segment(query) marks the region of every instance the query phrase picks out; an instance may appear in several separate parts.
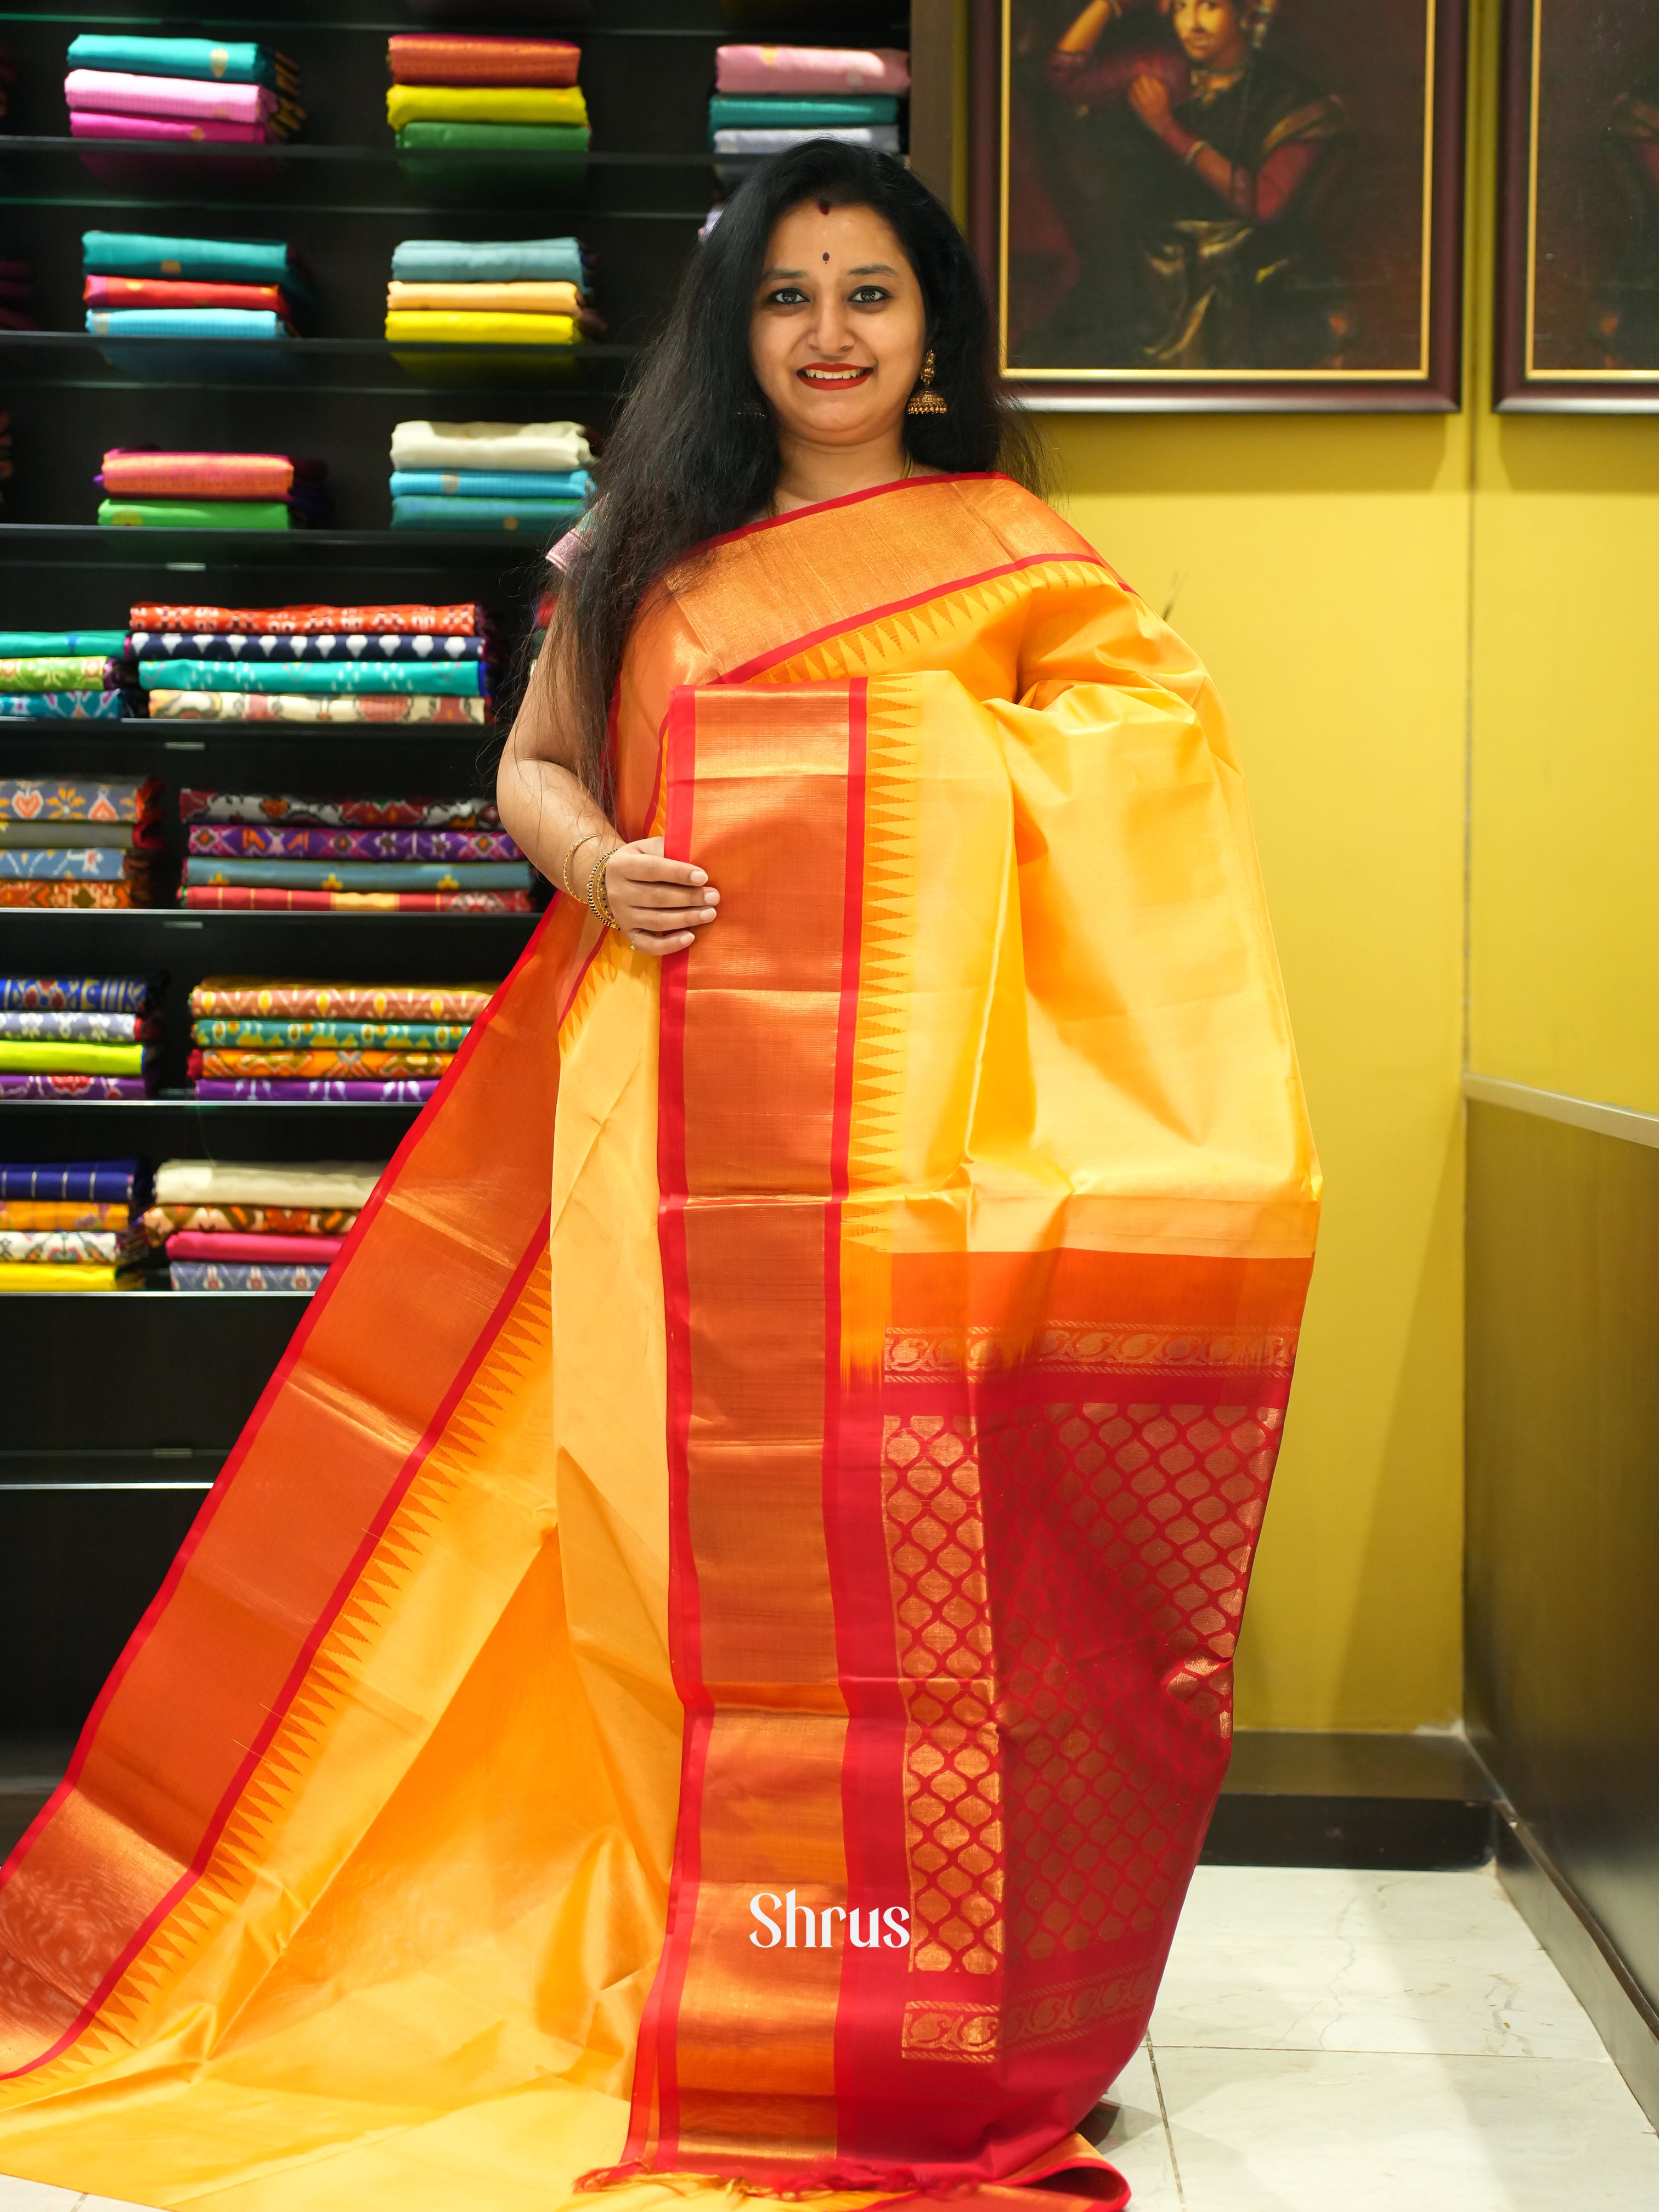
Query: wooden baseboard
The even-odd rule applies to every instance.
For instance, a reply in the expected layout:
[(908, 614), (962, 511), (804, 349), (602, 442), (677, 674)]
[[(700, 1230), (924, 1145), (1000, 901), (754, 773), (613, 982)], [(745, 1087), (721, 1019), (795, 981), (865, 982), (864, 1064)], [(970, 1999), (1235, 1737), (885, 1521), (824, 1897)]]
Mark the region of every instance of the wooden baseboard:
[(1202, 1863), (1369, 1869), (1379, 1870), (1450, 1870), (1480, 1866), (1492, 1858), (1495, 1844), (1494, 1786), (1466, 1741), (1458, 1735), (1321, 1731), (1239, 1730), (1229, 1771), (1202, 1852)]
[(1497, 1869), (1504, 1887), (1589, 2017), (1611, 2057), (1650, 2120), (1659, 2128), (1659, 2014), (1629, 1972), (1605, 1930), (1512, 1806), (1498, 1802)]

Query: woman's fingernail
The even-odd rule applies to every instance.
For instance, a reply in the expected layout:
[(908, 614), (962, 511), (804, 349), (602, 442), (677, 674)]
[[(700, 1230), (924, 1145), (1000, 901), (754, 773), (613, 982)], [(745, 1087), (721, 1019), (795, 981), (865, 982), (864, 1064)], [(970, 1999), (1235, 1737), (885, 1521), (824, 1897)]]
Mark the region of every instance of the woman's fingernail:
[(690, 880), (694, 884), (700, 885), (707, 882), (706, 872), (699, 870), (693, 869)]

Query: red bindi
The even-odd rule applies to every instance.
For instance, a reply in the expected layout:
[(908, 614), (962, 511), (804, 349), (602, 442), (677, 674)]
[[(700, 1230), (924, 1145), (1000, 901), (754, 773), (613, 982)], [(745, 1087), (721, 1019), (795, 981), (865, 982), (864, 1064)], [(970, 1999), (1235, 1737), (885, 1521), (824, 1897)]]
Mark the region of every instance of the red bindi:
[(830, 211), (830, 203), (821, 199), (818, 204), (819, 212), (826, 216)]

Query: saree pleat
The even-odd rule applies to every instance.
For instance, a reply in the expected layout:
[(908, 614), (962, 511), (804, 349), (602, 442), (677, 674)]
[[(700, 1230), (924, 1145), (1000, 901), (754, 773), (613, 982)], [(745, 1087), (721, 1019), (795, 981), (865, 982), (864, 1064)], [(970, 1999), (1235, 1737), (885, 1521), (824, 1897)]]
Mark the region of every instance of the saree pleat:
[[(155, 2205), (341, 2212), (395, 2188), (413, 2212), (489, 2205), (810, 2191), (848, 2207), (915, 2191), (996, 2197), (1090, 2159), (1070, 2133), (1139, 2040), (1229, 1749), (1231, 1658), (1289, 1389), (1319, 1191), (1237, 763), (1204, 671), (1059, 518), (1002, 480), (944, 478), (833, 502), (719, 540), (640, 621), (617, 697), (618, 819), (702, 864), (724, 893), (718, 926), (660, 969), (559, 900), (363, 1212), (87, 1730), (70, 1778), (0, 1883), (0, 2168)], [(1100, 2164), (1075, 2188), (1121, 2204), (1121, 2185)]]

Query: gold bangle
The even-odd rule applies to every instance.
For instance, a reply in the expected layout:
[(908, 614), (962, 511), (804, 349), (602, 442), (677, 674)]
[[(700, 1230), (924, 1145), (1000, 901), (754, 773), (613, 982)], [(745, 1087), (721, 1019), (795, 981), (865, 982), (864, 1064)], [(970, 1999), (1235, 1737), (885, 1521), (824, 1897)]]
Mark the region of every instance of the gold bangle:
[(621, 847), (614, 845), (602, 853), (589, 874), (586, 902), (605, 928), (617, 927), (610, 905), (605, 876), (609, 860)]
[(602, 833), (586, 833), (568, 849), (562, 869), (562, 883), (566, 894), (573, 898), (575, 895), (570, 878), (571, 867), (576, 854), (585, 843), (596, 838)]

